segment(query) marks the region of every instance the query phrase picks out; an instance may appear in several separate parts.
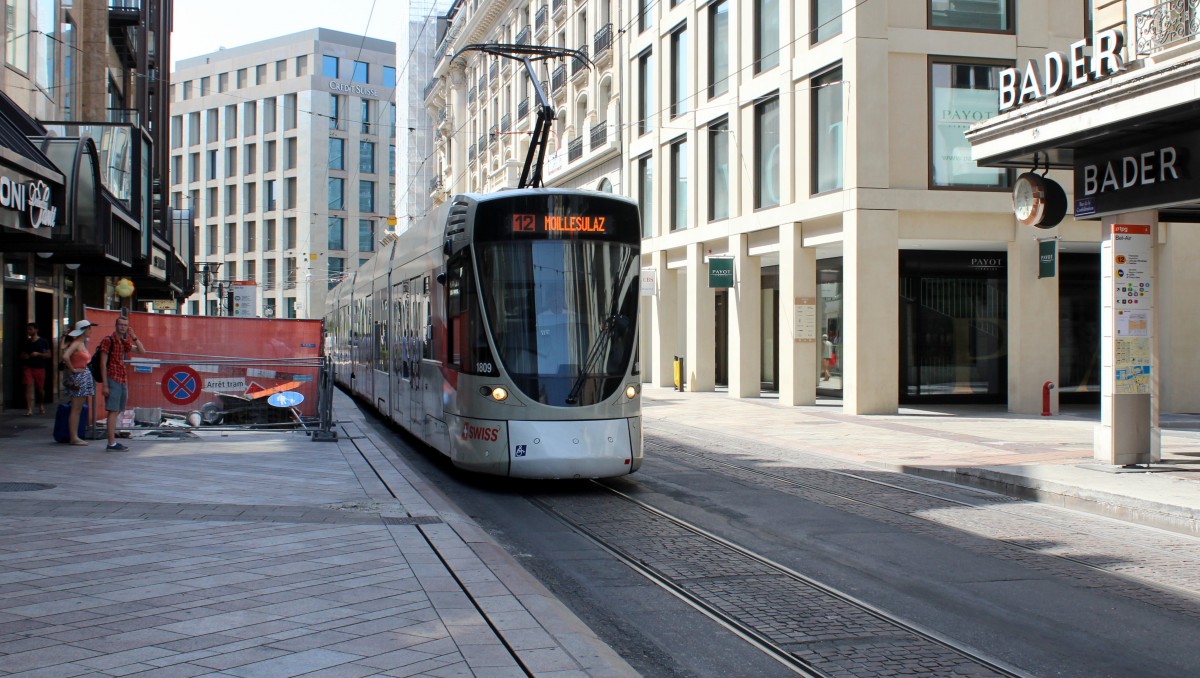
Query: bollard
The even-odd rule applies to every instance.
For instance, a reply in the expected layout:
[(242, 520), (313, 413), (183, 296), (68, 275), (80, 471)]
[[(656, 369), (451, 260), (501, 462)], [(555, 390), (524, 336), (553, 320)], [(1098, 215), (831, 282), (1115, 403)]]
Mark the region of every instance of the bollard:
[(680, 391), (684, 391), (684, 358), (675, 354), (673, 363), (674, 371), (674, 380), (675, 390)]
[(1043, 385), (1042, 389), (1043, 391), (1043, 407), (1042, 416), (1052, 416), (1051, 405), (1051, 392), (1055, 387), (1054, 383), (1050, 381), (1046, 381)]

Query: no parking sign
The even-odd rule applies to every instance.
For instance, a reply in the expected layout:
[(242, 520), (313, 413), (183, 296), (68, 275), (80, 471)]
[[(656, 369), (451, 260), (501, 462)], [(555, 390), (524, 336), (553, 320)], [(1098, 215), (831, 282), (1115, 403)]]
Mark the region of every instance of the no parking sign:
[(198, 373), (192, 368), (185, 366), (174, 366), (168, 368), (161, 384), (163, 395), (172, 404), (183, 405), (193, 402), (198, 398), (201, 388), (201, 381)]

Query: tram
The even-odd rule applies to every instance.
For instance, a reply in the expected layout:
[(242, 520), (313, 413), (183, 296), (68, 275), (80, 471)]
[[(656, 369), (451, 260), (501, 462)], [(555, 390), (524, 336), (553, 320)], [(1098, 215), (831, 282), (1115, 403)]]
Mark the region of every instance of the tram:
[(637, 203), (623, 197), (581, 190), (530, 188), (455, 196), (429, 218), (406, 231), (328, 293), (328, 348), (336, 382), (466, 470), (522, 478), (588, 478), (621, 476), (638, 470), (642, 457), (638, 331), (640, 224)]

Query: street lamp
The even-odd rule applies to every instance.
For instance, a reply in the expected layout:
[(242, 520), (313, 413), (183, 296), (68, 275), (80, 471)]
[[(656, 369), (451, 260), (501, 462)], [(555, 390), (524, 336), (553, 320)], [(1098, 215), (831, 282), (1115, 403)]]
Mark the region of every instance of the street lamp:
[(204, 314), (208, 316), (208, 294), (213, 284), (216, 280), (218, 271), (222, 262), (204, 263), (201, 273), (201, 279), (205, 290), (204, 301)]

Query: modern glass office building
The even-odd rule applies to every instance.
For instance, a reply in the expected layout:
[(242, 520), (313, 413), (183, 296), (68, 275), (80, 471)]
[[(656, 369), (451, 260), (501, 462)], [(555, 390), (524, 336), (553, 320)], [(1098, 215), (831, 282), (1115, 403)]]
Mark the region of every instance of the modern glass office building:
[(173, 77), (171, 113), (171, 187), (173, 204), (190, 208), (194, 214), (200, 289), (187, 300), (184, 311), (193, 314), (232, 314), (230, 287), (235, 283), (253, 282), (257, 296), (252, 315), (264, 317), (322, 317), (326, 290), (372, 255), (383, 237), (395, 205), (396, 87), (396, 46), (391, 42), (323, 29), (315, 29), (180, 61)]

